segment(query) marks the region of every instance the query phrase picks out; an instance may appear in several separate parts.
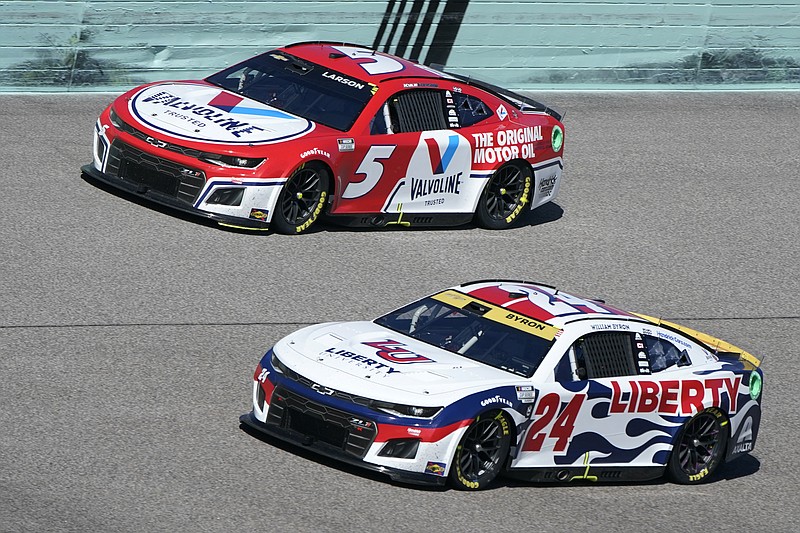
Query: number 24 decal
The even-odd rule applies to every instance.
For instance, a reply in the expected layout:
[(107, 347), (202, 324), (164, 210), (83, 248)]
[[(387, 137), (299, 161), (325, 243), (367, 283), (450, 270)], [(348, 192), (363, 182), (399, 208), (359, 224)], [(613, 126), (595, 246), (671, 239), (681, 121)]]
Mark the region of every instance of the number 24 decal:
[[(534, 421), (528, 432), (523, 445), (523, 451), (541, 451), (547, 437), (557, 440), (552, 448), (556, 453), (565, 451), (573, 432), (576, 419), (585, 396), (580, 394), (575, 396), (562, 409), (562, 403), (560, 395), (556, 393), (550, 393), (543, 396), (537, 403), (534, 415)], [(555, 417), (555, 421), (549, 431), (546, 430)]]
[(396, 149), (396, 145), (374, 145), (370, 147), (355, 173), (357, 175), (362, 174), (366, 176), (362, 181), (349, 183), (341, 196), (345, 199), (351, 199), (360, 197), (371, 191), (382, 177), (384, 170), (384, 165), (378, 160), (388, 159)]

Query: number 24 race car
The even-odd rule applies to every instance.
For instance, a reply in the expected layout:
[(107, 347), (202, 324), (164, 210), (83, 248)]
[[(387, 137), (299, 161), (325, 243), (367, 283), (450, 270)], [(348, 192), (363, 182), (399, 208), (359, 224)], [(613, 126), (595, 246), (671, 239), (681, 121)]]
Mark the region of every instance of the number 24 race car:
[(100, 115), (95, 128), (93, 163), (82, 168), (85, 175), (174, 209), (205, 217), (223, 225), (293, 234), (307, 230), (324, 214), (339, 224), (357, 226), (459, 225), (473, 221), (486, 228), (505, 229), (525, 211), (554, 200), (561, 184), (564, 131), (559, 112), (522, 95), (359, 46), (330, 43), (300, 43), (264, 53), (198, 81), (157, 82), (138, 87), (120, 96)]
[(705, 483), (723, 463), (753, 450), (760, 424), (763, 375), (758, 358), (721, 340), (676, 324), (614, 308), (601, 301), (580, 298), (541, 284), (511, 281), (473, 282), (439, 292), (370, 322), (327, 323), (304, 328), (279, 341), (261, 360), (254, 373), (252, 411), (239, 418), (244, 427), (307, 447), (324, 455), (389, 475), (394, 480), (423, 484), (443, 484), (448, 480), (456, 489), (475, 490), (488, 486), (499, 473), (536, 482), (645, 480), (665, 476), (680, 484)]

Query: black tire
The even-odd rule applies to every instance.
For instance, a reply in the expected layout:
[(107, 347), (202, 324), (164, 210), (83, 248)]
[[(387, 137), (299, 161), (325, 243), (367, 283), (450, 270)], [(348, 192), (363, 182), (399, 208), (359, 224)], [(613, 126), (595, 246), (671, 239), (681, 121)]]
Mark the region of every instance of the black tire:
[(275, 231), (285, 234), (297, 234), (307, 231), (317, 220), (323, 211), (328, 197), (329, 174), (326, 169), (314, 164), (304, 164), (294, 172), (284, 185), (281, 193), (277, 201), (271, 224)]
[(668, 475), (672, 481), (682, 484), (695, 484), (707, 481), (722, 463), (728, 438), (729, 426), (725, 417), (719, 410), (713, 408), (701, 412), (696, 415), (685, 424), (678, 435), (667, 467)]
[(488, 229), (504, 229), (510, 227), (523, 211), (524, 207), (531, 201), (532, 187), (532, 173), (529, 166), (515, 163), (508, 163), (493, 173), (480, 198), (475, 215), (477, 224)]
[(463, 490), (479, 490), (484, 488), (492, 482), (504, 466), (510, 446), (511, 434), (508, 420), (501, 411), (480, 414), (467, 429), (459, 443), (453, 458), (450, 474), (450, 481), (455, 488)]

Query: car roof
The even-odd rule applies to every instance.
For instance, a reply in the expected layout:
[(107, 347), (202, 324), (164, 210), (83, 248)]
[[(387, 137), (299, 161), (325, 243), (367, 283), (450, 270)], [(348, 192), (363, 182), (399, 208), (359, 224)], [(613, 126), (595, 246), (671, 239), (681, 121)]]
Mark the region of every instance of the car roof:
[[(392, 55), (376, 51), (366, 46), (341, 42), (324, 42), (320, 41), (297, 43), (288, 45), (279, 49), (298, 57), (335, 70), (349, 77), (375, 84), (391, 79), (402, 78), (428, 78), (453, 80), (451, 76), (411, 61)], [(397, 63), (390, 63), (386, 65), (388, 72), (380, 72), (372, 74), (363, 66), (377, 63), (370, 56), (389, 58)], [(342, 50), (351, 51), (358, 48), (360, 56), (363, 52), (364, 58), (359, 57), (354, 60), (342, 60), (348, 57)]]
[(600, 319), (620, 319), (647, 322), (637, 315), (609, 306), (602, 300), (578, 297), (559, 290), (554, 287), (536, 282), (509, 280), (486, 280), (462, 284), (452, 289), (478, 299), (561, 329), (567, 323), (589, 318)]

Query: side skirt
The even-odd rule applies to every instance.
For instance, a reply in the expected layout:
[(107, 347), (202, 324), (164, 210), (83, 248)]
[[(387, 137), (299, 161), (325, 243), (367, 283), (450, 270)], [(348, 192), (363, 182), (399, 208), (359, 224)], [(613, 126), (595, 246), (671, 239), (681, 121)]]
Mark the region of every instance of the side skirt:
[(395, 226), (404, 227), (439, 227), (464, 225), (470, 223), (474, 217), (474, 213), (404, 213), (390, 213), (331, 215), (326, 215), (326, 221), (332, 224), (349, 227), (391, 227)]
[(643, 481), (656, 479), (662, 477), (665, 470), (665, 466), (639, 467), (592, 466), (588, 468), (581, 466), (569, 466), (565, 467), (554, 467), (511, 469), (504, 472), (506, 477), (532, 482), (546, 482), (563, 483), (574, 481), (607, 482), (632, 481)]

